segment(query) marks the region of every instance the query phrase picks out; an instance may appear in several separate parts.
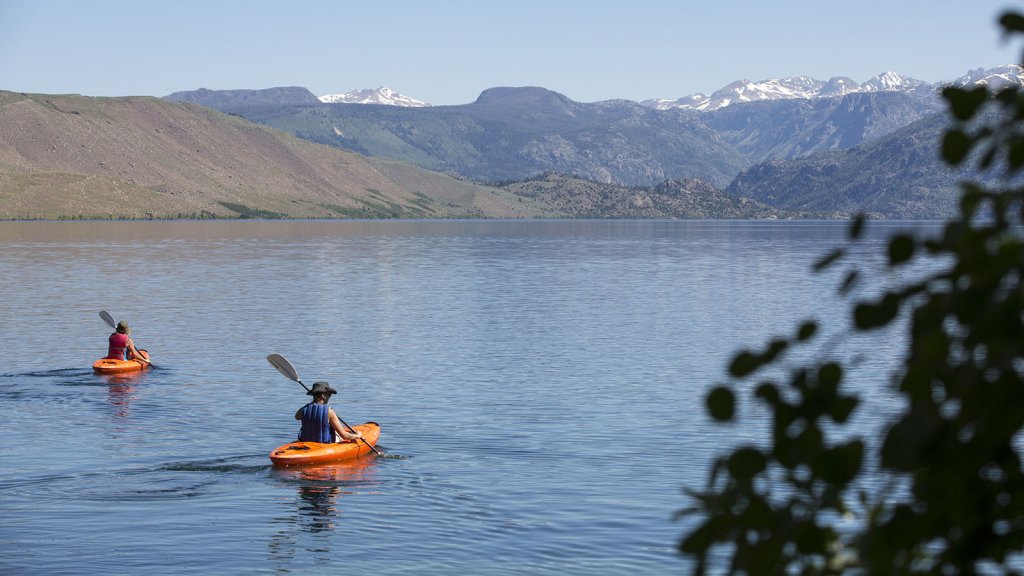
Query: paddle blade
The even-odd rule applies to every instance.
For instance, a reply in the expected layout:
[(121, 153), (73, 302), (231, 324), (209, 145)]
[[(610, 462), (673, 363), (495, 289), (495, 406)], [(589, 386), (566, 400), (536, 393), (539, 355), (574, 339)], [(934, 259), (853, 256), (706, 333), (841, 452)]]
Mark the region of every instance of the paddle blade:
[(106, 311), (100, 311), (99, 316), (112, 328), (116, 328), (116, 323), (113, 317)]
[(278, 354), (272, 354), (267, 357), (268, 362), (284, 376), (296, 382), (300, 382), (297, 372), (287, 359)]

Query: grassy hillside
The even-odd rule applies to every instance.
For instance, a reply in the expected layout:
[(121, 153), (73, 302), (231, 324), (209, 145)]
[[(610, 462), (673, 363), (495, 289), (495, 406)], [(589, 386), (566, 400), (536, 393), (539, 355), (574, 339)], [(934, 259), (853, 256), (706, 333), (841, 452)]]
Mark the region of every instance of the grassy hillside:
[(20, 94), (0, 91), (0, 218), (351, 217), (530, 217), (555, 215), (541, 204), (497, 188), (477, 185), (407, 165), (380, 160), (305, 141), (279, 131), (203, 107), (146, 97), (108, 98)]

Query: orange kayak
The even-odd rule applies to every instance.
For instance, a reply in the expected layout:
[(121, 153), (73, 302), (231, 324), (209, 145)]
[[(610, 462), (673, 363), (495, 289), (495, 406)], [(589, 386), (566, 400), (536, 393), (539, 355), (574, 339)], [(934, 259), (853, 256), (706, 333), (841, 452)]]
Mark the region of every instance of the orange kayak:
[(272, 451), (269, 456), (275, 466), (284, 466), (307, 465), (333, 462), (357, 457), (372, 452), (369, 445), (375, 445), (380, 435), (380, 425), (374, 422), (367, 422), (352, 427), (363, 434), (363, 438), (355, 442), (323, 443), (295, 441), (281, 446)]
[[(95, 373), (104, 374), (114, 374), (140, 371), (146, 370), (150, 365), (139, 360), (125, 360), (106, 358), (101, 358), (93, 363), (92, 368)], [(148, 359), (150, 355), (144, 350), (138, 350)]]

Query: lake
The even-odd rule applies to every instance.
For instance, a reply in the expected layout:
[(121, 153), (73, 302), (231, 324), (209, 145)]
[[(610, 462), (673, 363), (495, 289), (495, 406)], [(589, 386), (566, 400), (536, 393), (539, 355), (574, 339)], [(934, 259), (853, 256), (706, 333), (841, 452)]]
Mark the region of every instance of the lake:
[[(378, 574), (663, 574), (686, 569), (675, 547), (690, 521), (673, 515), (689, 503), (682, 489), (703, 487), (712, 458), (738, 441), (763, 441), (764, 427), (722, 428), (704, 415), (704, 393), (723, 378), (732, 353), (792, 330), (808, 316), (842, 326), (846, 307), (834, 294), (838, 275), (813, 275), (810, 265), (846, 238), (845, 222), (679, 221), (233, 221), (229, 222), (0, 222), (0, 409), (4, 442), (0, 452), (0, 574), (334, 574), (353, 570)], [(307, 384), (324, 379), (340, 392), (331, 403), (346, 422), (380, 422), (382, 457), (316, 470), (273, 470), (267, 454), (299, 432), (293, 412), (307, 401), (303, 388), (278, 374), (264, 359), (272, 352), (287, 356)], [(867, 430), (881, 425), (895, 398), (885, 387), (902, 337), (897, 333), (850, 340), (870, 350), (850, 379), (868, 398), (857, 425)], [(149, 350), (158, 369), (126, 379), (93, 375), (89, 365), (105, 353), (109, 329), (98, 316), (100, 309), (129, 322), (135, 343)], [(901, 224), (875, 224), (863, 244), (865, 259), (881, 253), (884, 238)]]

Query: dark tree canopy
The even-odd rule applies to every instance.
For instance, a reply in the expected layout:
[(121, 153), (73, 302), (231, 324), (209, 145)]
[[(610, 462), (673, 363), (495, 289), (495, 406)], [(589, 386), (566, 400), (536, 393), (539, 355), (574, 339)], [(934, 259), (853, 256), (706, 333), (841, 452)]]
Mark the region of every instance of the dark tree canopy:
[[(821, 359), (784, 370), (783, 383), (768, 377), (752, 388), (755, 401), (767, 408), (771, 419), (770, 441), (764, 446), (740, 446), (716, 460), (705, 490), (688, 490), (694, 506), (680, 513), (700, 519), (680, 542), (680, 551), (693, 558), (697, 574), (710, 570), (747, 574), (1017, 574), (1024, 570), (1024, 473), (1021, 462), (1024, 421), (1024, 186), (1019, 178), (1024, 162), (1024, 91), (1014, 87), (995, 92), (982, 86), (945, 89), (944, 93), (955, 123), (941, 141), (941, 153), (947, 164), (999, 172), (1003, 177), (986, 186), (964, 182), (958, 215), (945, 223), (942, 233), (930, 239), (903, 233), (887, 241), (886, 265), (895, 272), (925, 261), (930, 272), (874, 293), (880, 294), (868, 301), (854, 301), (852, 287), (870, 285), (879, 278), (863, 272), (849, 253), (861, 237), (866, 222), (860, 217), (851, 224), (849, 242), (818, 262), (816, 271), (847, 264), (850, 268), (838, 290), (849, 298), (854, 332), (869, 333), (904, 320), (909, 332), (894, 384), (906, 403), (876, 443), (870, 443), (842, 432), (861, 401), (857, 394), (843, 388), (847, 360)], [(736, 424), (739, 385), (780, 360), (786, 351), (815, 342), (821, 331), (816, 321), (805, 321), (791, 335), (771, 341), (761, 350), (739, 352), (728, 368), (735, 385), (716, 386), (706, 397), (708, 413), (719, 422)], [(867, 468), (904, 489), (868, 493), (861, 488)], [(999, 20), (1008, 36), (1024, 33), (1024, 16), (1011, 12)], [(854, 528), (839, 528), (838, 518), (852, 518)]]

